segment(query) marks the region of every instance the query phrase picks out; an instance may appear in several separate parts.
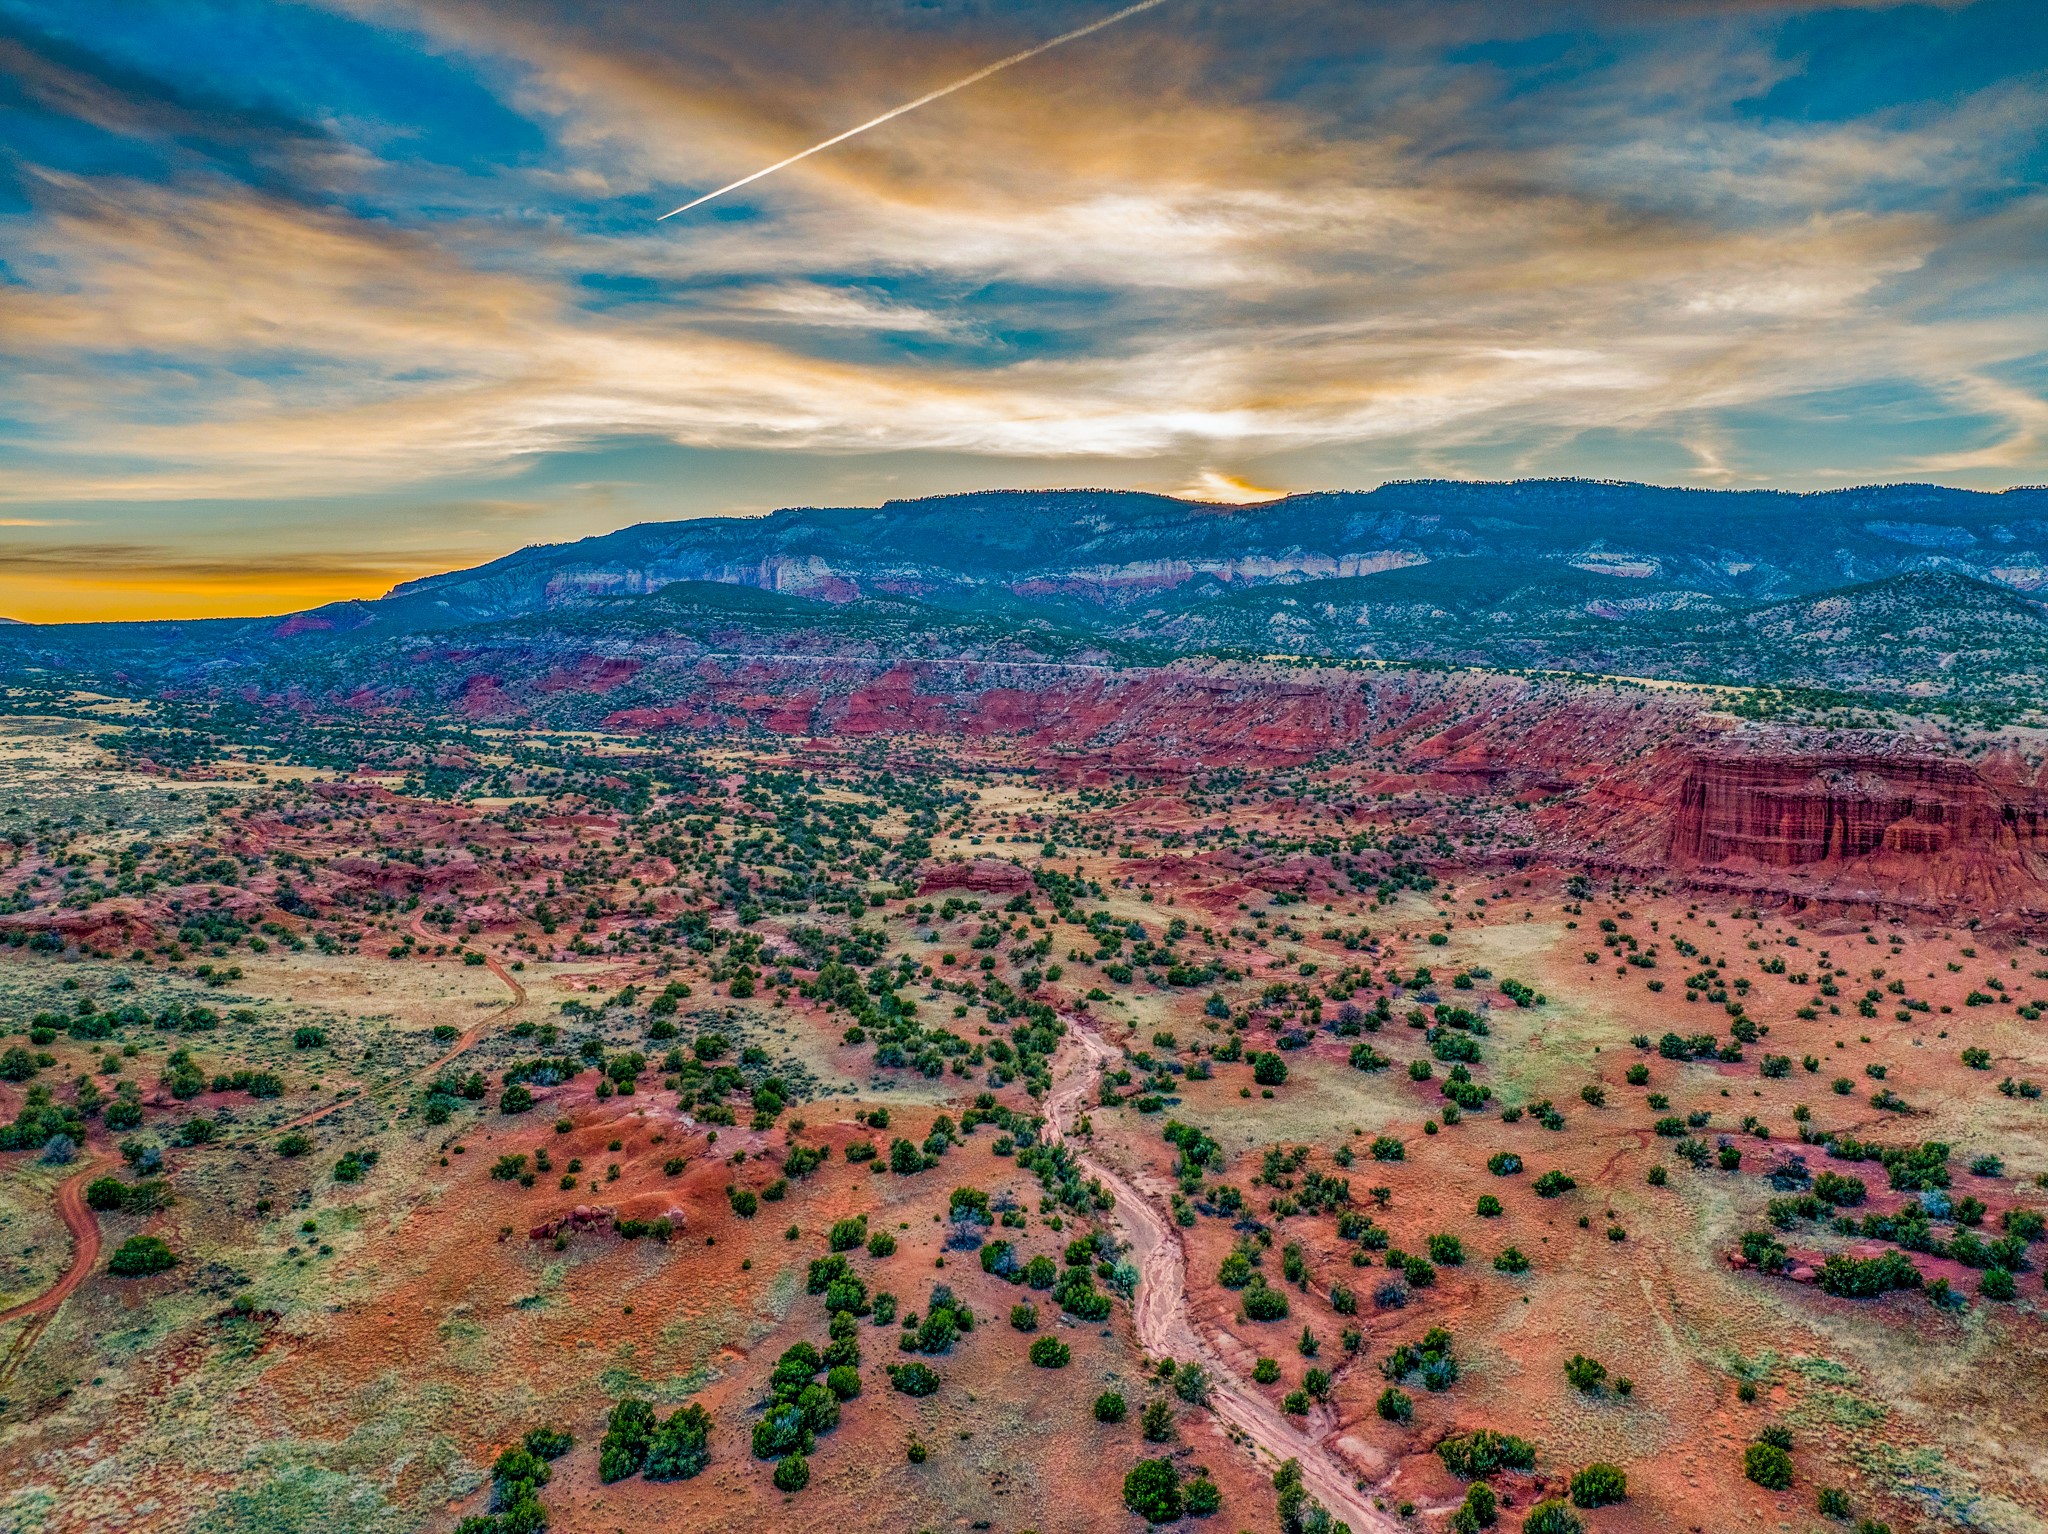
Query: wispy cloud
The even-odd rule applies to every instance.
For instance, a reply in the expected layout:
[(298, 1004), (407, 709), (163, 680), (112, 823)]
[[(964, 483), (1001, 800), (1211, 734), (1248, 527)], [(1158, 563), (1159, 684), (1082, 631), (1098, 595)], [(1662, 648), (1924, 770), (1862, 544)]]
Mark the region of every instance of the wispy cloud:
[[(2048, 204), (2026, 168), (2042, 146), (2044, 60), (2015, 56), (1930, 105), (1857, 74), (1857, 30), (1828, 52), (1784, 40), (1788, 14), (1825, 28), (1828, 8), (1701, 1), (1680, 5), (1177, 4), (1001, 75), (658, 230), (652, 214), (1101, 9), (1075, 0), (998, 16), (815, 0), (673, 8), (631, 0), (335, 0), (328, 46), (411, 50), (457, 72), (533, 141), (461, 132), (430, 161), (393, 121), (322, 74), (27, 31), (0, 34), (0, 57), (49, 131), (89, 135), (91, 150), (16, 157), (11, 172), (30, 210), (0, 224), (0, 495), (35, 524), (77, 502), (366, 495), (496, 477), (593, 443), (647, 437), (707, 450), (940, 453), (992, 459), (1157, 461), (1222, 498), (1264, 493), (1217, 466), (1338, 448), (1379, 472), (1468, 471), (1479, 462), (1603, 472), (1595, 440), (1657, 440), (1700, 483), (1820, 482), (1851, 465), (1857, 476), (2048, 477), (2038, 359), (2048, 356), (2038, 243)], [(1817, 416), (1806, 439), (1760, 447), (1746, 417), (1880, 383), (1930, 401), (1927, 431), (1889, 445)], [(1995, 40), (1984, 3), (1912, 22)], [(1831, 70), (1827, 111), (1769, 105)]]

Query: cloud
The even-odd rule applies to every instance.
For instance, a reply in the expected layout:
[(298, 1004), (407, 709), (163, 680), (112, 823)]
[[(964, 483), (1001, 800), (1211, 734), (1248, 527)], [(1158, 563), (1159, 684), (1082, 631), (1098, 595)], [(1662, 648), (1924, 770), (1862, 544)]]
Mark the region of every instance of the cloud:
[[(697, 448), (1220, 464), (1337, 447), (1391, 469), (1464, 471), (1488, 453), (1551, 464), (1592, 432), (1662, 434), (1704, 483), (1832, 474), (1836, 443), (1818, 433), (1805, 459), (1760, 461), (1721, 417), (1885, 379), (2004, 424), (1977, 447), (1862, 466), (2038, 476), (2048, 458), (2037, 400), (2013, 370), (2048, 351), (2048, 305), (2026, 301), (2043, 198), (2013, 182), (2013, 153), (2039, 130), (2040, 83), (2020, 76), (1933, 111), (1811, 123), (1732, 110), (1807, 66), (1774, 46), (1775, 10), (1741, 3), (1503, 9), (1478, 5), (1173, 5), (1006, 74), (801, 165), (685, 228), (649, 226), (650, 214), (1092, 12), (1077, 2), (999, 18), (845, 4), (362, 3), (348, 13), (457, 61), (546, 130), (543, 153), (458, 176), (375, 160), (331, 113), (252, 109), (35, 44), (19, 66), (40, 104), (138, 140), (203, 144), (199, 159), (122, 176), (23, 162), (33, 214), (1, 234), (1, 499), (40, 511), (69, 501), (370, 495), (498, 474), (595, 442), (645, 435)], [(1219, 497), (1257, 490), (1206, 467)]]

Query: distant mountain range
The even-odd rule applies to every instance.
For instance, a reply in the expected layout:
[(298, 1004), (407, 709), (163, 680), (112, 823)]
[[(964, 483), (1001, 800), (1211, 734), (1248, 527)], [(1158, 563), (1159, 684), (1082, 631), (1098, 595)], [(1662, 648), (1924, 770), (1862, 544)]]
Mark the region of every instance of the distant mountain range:
[(1125, 665), (1177, 654), (1308, 655), (1562, 669), (2004, 703), (2031, 701), (2048, 678), (2048, 567), (2048, 487), (1983, 493), (1909, 484), (1807, 494), (1686, 490), (1620, 483), (1549, 480), (1501, 483), (1420, 481), (1229, 507), (1116, 491), (1005, 491), (637, 526), (568, 544), (532, 546), (485, 565), (406, 583), (379, 601), (340, 603), (279, 619), (9, 627), (0, 633), (0, 658), (69, 673), (161, 685), (287, 686), (324, 695), (392, 685), (391, 658), (435, 635), (434, 653), (624, 649), (1001, 659), (1064, 658)]

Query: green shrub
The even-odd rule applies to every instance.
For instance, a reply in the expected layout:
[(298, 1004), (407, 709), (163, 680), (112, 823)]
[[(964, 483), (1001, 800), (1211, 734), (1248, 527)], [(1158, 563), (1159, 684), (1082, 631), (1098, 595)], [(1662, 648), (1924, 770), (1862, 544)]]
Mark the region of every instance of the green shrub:
[(925, 1364), (918, 1362), (913, 1363), (889, 1366), (887, 1371), (894, 1388), (900, 1392), (915, 1397), (930, 1396), (939, 1388), (940, 1376)]
[(160, 1237), (141, 1235), (127, 1238), (108, 1261), (108, 1272), (115, 1276), (128, 1277), (149, 1276), (169, 1270), (180, 1262), (177, 1253)]
[(700, 1404), (690, 1403), (675, 1412), (651, 1432), (644, 1459), (643, 1472), (649, 1480), (661, 1481), (693, 1478), (709, 1464), (708, 1439), (712, 1423), (709, 1414)]
[(1250, 1321), (1268, 1322), (1286, 1318), (1289, 1313), (1289, 1300), (1283, 1291), (1269, 1287), (1261, 1281), (1244, 1290), (1243, 1312)]
[(1523, 1534), (1583, 1534), (1584, 1524), (1563, 1500), (1551, 1499), (1537, 1503), (1525, 1518), (1522, 1525)]
[(1603, 1364), (1584, 1355), (1575, 1353), (1563, 1367), (1568, 1382), (1577, 1390), (1589, 1393), (1598, 1390), (1607, 1377), (1607, 1370)]
[(129, 1187), (116, 1177), (102, 1177), (90, 1182), (85, 1191), (85, 1200), (89, 1208), (98, 1211), (111, 1211), (123, 1209), (126, 1202)]
[(1573, 1503), (1580, 1508), (1596, 1508), (1625, 1500), (1627, 1493), (1626, 1475), (1620, 1468), (1610, 1463), (1596, 1462), (1578, 1471), (1570, 1481), (1570, 1495)]
[(1221, 1500), (1220, 1491), (1215, 1482), (1206, 1475), (1199, 1474), (1182, 1485), (1183, 1508), (1186, 1514), (1195, 1517), (1204, 1517), (1212, 1515), (1220, 1509)]
[(1751, 1481), (1769, 1490), (1781, 1491), (1791, 1487), (1793, 1480), (1793, 1463), (1788, 1453), (1777, 1445), (1766, 1443), (1754, 1443), (1747, 1448), (1744, 1455), (1744, 1475)]
[(1847, 1492), (1838, 1488), (1823, 1488), (1818, 1491), (1817, 1502), (1817, 1511), (1826, 1516), (1841, 1518), (1849, 1517), (1851, 1510), (1851, 1504)]
[(841, 1219), (831, 1226), (828, 1237), (828, 1249), (834, 1253), (849, 1251), (863, 1246), (868, 1238), (868, 1220), (864, 1214)]
[(1036, 1338), (1029, 1348), (1029, 1359), (1035, 1366), (1052, 1369), (1063, 1368), (1070, 1362), (1071, 1354), (1068, 1345), (1049, 1335)]
[(1467, 1489), (1464, 1500), (1454, 1513), (1448, 1525), (1452, 1534), (1476, 1534), (1480, 1530), (1492, 1527), (1498, 1520), (1498, 1497), (1485, 1481), (1475, 1481)]
[(1141, 1429), (1145, 1438), (1152, 1442), (1166, 1442), (1171, 1440), (1174, 1432), (1174, 1414), (1171, 1402), (1167, 1397), (1159, 1396), (1149, 1401), (1140, 1415)]
[(1183, 1497), (1176, 1472), (1170, 1460), (1165, 1457), (1141, 1461), (1128, 1472), (1123, 1485), (1123, 1501), (1130, 1511), (1154, 1524), (1170, 1522), (1180, 1517), (1184, 1509)]
[(1102, 1392), (1096, 1399), (1093, 1406), (1093, 1415), (1098, 1422), (1113, 1424), (1124, 1420), (1127, 1410), (1125, 1398), (1114, 1390)]
[(1576, 1188), (1576, 1180), (1559, 1170), (1554, 1169), (1539, 1176), (1532, 1185), (1533, 1190), (1539, 1197), (1551, 1198)]
[(803, 1454), (791, 1454), (777, 1464), (772, 1476), (774, 1487), (786, 1493), (794, 1493), (802, 1490), (808, 1485), (810, 1474), (808, 1463)]
[(1436, 1449), (1447, 1470), (1465, 1479), (1481, 1478), (1502, 1469), (1533, 1470), (1536, 1457), (1535, 1446), (1522, 1438), (1488, 1429), (1478, 1429), (1444, 1439)]
[(1389, 1386), (1381, 1392), (1376, 1404), (1378, 1416), (1388, 1421), (1403, 1424), (1409, 1423), (1413, 1417), (1413, 1400), (1408, 1394), (1397, 1387)]
[(651, 1404), (641, 1399), (628, 1397), (620, 1400), (609, 1415), (606, 1433), (601, 1443), (599, 1471), (601, 1481), (609, 1483), (638, 1473), (645, 1462), (655, 1427), (654, 1413)]

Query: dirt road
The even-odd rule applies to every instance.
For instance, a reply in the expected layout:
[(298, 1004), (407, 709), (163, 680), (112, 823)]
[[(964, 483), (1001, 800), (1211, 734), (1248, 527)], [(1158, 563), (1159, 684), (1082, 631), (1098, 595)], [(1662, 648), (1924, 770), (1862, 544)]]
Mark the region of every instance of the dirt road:
[(102, 1151), (89, 1157), (85, 1163), (58, 1187), (56, 1208), (69, 1232), (72, 1244), (71, 1260), (65, 1272), (44, 1293), (0, 1312), (0, 1325), (24, 1318), (28, 1321), (0, 1358), (0, 1390), (6, 1385), (63, 1300), (82, 1282), (96, 1264), (102, 1242), (96, 1215), (85, 1202), (84, 1191), (89, 1182), (103, 1170), (111, 1159)]
[[(1128, 1179), (1089, 1154), (1083, 1142), (1074, 1141), (1077, 1158), (1115, 1197), (1114, 1219), (1128, 1241), (1140, 1276), (1133, 1313), (1139, 1342), (1149, 1354), (1202, 1364), (1212, 1378), (1210, 1409), (1276, 1460), (1297, 1459), (1306, 1489), (1355, 1534), (1396, 1534), (1405, 1527), (1396, 1518), (1373, 1507), (1370, 1496), (1355, 1488), (1355, 1474), (1323, 1440), (1303, 1431), (1224, 1365), (1194, 1325), (1188, 1312), (1184, 1253), (1162, 1199), (1144, 1193)], [(1065, 1070), (1047, 1098), (1048, 1140), (1062, 1142), (1085, 1105), (1093, 1100), (1104, 1068), (1116, 1054), (1088, 1020), (1069, 1015)]]
[[(430, 1080), (444, 1067), (462, 1055), (488, 1033), (524, 1008), (528, 1001), (528, 991), (495, 955), (486, 954), (484, 966), (511, 992), (511, 1004), (473, 1025), (456, 1039), (445, 1053), (423, 1068), (416, 1079), (423, 1082)], [(358, 1091), (345, 1087), (338, 1090), (347, 1093), (322, 1106), (263, 1133), (267, 1135), (304, 1127), (322, 1120), (357, 1099)], [(423, 916), (416, 915), (411, 925), (415, 935), (424, 939), (430, 936), (422, 926)], [(359, 1089), (359, 1084), (349, 1084)]]

